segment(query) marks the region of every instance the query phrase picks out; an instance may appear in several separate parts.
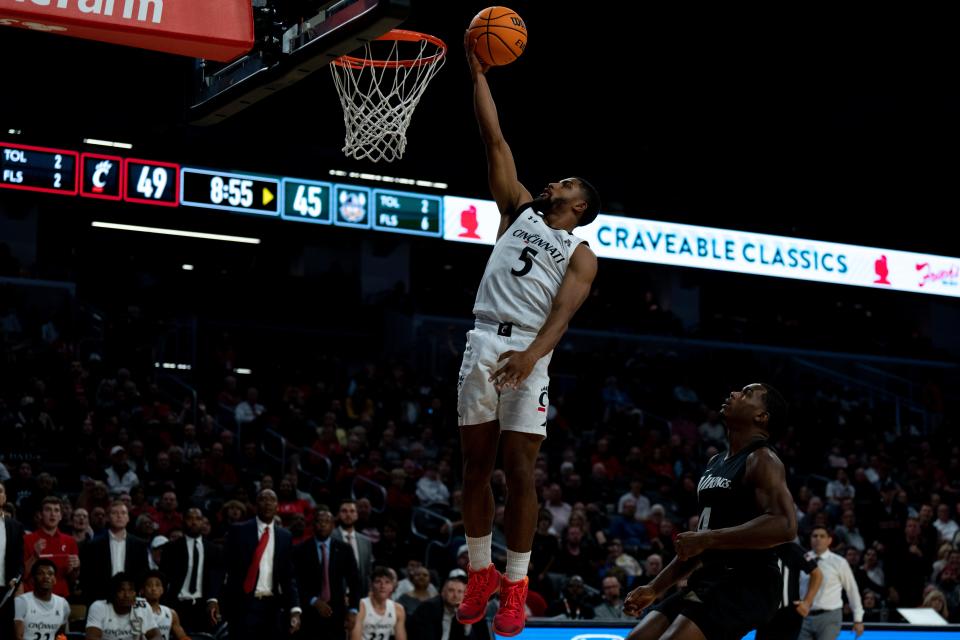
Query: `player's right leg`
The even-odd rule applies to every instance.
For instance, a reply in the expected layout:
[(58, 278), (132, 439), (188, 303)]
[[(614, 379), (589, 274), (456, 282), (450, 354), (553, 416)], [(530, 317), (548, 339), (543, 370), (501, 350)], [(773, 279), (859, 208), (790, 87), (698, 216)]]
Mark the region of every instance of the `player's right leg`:
[(658, 640), (670, 625), (671, 621), (667, 616), (658, 611), (650, 611), (630, 632), (624, 640)]
[(500, 429), (499, 421), (493, 421), (480, 424), (460, 426), (463, 461), (463, 518), (470, 562), (468, 584), (464, 598), (457, 611), (458, 620), (463, 624), (475, 624), (485, 616), (488, 599), (499, 589), (500, 575), (492, 563), (491, 556), (492, 529), (495, 507), (490, 480), (496, 460)]
[(467, 340), (458, 382), (458, 423), (460, 427), (463, 462), (463, 516), (470, 563), (469, 579), (465, 596), (457, 612), (458, 620), (464, 624), (475, 624), (484, 617), (488, 600), (500, 587), (500, 575), (491, 561), (492, 528), (495, 508), (490, 480), (496, 460), (500, 434), (500, 424), (497, 418), (499, 394), (489, 379), (499, 357), (497, 336), (495, 332), (479, 327), (467, 333)]
[(673, 622), (667, 630), (661, 637), (661, 640), (706, 640), (706, 635), (694, 621), (681, 614)]

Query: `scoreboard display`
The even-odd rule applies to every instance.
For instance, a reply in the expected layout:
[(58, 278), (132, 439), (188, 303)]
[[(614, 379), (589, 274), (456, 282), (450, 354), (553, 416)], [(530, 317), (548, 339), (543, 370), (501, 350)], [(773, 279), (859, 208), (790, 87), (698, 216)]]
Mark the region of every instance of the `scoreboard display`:
[(125, 165), (125, 188), (124, 199), (129, 202), (175, 207), (179, 205), (179, 187), (180, 165), (150, 160), (132, 159), (127, 159)]
[(320, 224), (333, 224), (331, 202), (333, 187), (330, 183), (288, 178), (283, 178), (281, 182), (283, 198), (283, 204), (281, 215), (284, 220), (290, 220)]
[(80, 184), (80, 195), (86, 197), (110, 200), (120, 200), (122, 196), (122, 173), (123, 161), (121, 157), (98, 154), (84, 153), (81, 157)]
[(6, 188), (69, 195), (78, 195), (78, 152), (6, 143), (0, 143), (0, 188)]
[(441, 214), (442, 216), (442, 197), (403, 192), (374, 189), (373, 194), (374, 210), (373, 227), (378, 230), (436, 237), (440, 237), (442, 233)]
[(274, 178), (197, 169), (184, 167), (181, 171), (181, 186), (180, 203), (184, 205), (272, 216), (280, 216), (279, 180)]

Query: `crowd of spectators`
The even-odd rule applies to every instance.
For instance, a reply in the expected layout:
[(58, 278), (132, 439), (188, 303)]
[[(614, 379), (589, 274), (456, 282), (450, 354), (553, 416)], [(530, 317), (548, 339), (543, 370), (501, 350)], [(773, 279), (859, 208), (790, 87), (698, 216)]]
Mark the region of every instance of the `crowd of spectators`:
[[(54, 544), (61, 545), (55, 591), (73, 604), (74, 625), (82, 626), (85, 606), (105, 596), (111, 577), (104, 567), (110, 540), (127, 540), (127, 570), (170, 569), (164, 555), (184, 538), (220, 544), (231, 525), (254, 517), (257, 492), (271, 488), (278, 496), (278, 519), (299, 544), (317, 536), (318, 514), (330, 511), (340, 535), (352, 541), (364, 594), (374, 565), (388, 567), (398, 575), (394, 596), (411, 614), (466, 568), (453, 371), (430, 378), (398, 359), (373, 362), (327, 359), (317, 371), (305, 365), (295, 379), (250, 379), (224, 370), (212, 384), (197, 380), (197, 395), (173, 396), (159, 386), (154, 372), (124, 368), (122, 360), (94, 355), (75, 360), (75, 350), (54, 341), (38, 352), (7, 352), (0, 403), (0, 479), (5, 487), (5, 516), (24, 525), (25, 590), (31, 589), (30, 566)], [(707, 459), (725, 449), (725, 434), (716, 409), (726, 393), (751, 381), (757, 366), (749, 359), (721, 370), (717, 363), (729, 354), (686, 355), (659, 350), (574, 352), (561, 350), (555, 356), (548, 434), (536, 464), (535, 481), (541, 505), (531, 561), (531, 615), (573, 618), (621, 618), (625, 592), (650, 581), (673, 559), (675, 535), (697, 527), (697, 480)], [(832, 533), (833, 550), (847, 557), (862, 592), (867, 621), (897, 620), (896, 607), (931, 606), (951, 622), (960, 622), (960, 444), (952, 430), (951, 400), (935, 378), (926, 386), (924, 420), (903, 420), (884, 397), (788, 370), (778, 373), (794, 410), (790, 426), (774, 443), (785, 463), (798, 514), (800, 543), (808, 547), (811, 528), (823, 525)], [(502, 527), (506, 480), (500, 469), (492, 477), (497, 508), (493, 536), (495, 555), (506, 547)], [(166, 585), (173, 605), (189, 575)], [(204, 613), (185, 609), (180, 618), (203, 627)]]

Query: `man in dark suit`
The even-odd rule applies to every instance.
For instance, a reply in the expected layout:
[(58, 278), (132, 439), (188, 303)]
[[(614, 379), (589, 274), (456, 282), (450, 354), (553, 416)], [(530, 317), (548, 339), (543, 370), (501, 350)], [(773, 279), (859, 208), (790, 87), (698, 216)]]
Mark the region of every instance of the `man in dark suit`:
[[(232, 525), (225, 539), (226, 581), (222, 594), (222, 604), (232, 640), (259, 640), (279, 638), (284, 630), (293, 633), (299, 630), (301, 611), (297, 586), (294, 574), (292, 535), (287, 531), (274, 523), (279, 500), (271, 489), (262, 489), (257, 496), (257, 517), (252, 520)], [(289, 615), (289, 624), (283, 624), (282, 616), (287, 611)]]
[(114, 594), (110, 594), (110, 582), (113, 575), (123, 572), (135, 580), (140, 580), (145, 574), (148, 568), (147, 556), (148, 552), (146, 541), (128, 533), (129, 514), (126, 504), (117, 500), (110, 506), (108, 535), (85, 544), (81, 549), (81, 565), (83, 569), (81, 580), (84, 600), (88, 605), (96, 600), (108, 599)]
[(4, 485), (0, 482), (0, 600), (7, 599), (0, 609), (0, 638), (12, 636), (13, 632), (14, 597), (11, 591), (16, 588), (18, 579), (23, 573), (24, 560), (23, 543), (24, 534), (23, 529), (19, 522), (12, 518), (5, 516), (6, 491)]
[(423, 602), (407, 620), (407, 636), (419, 640), (490, 640), (489, 630), (485, 620), (471, 625), (463, 625), (457, 620), (456, 611), (463, 599), (467, 583), (466, 573), (455, 568), (444, 584), (440, 595)]
[(346, 543), (333, 539), (334, 519), (332, 513), (325, 508), (319, 508), (315, 521), (315, 538), (303, 542), (295, 548), (294, 555), (298, 586), (303, 610), (303, 637), (308, 638), (324, 638), (343, 640), (355, 622), (361, 596), (359, 571), (352, 550)]
[(220, 615), (218, 599), (223, 580), (223, 552), (220, 546), (202, 537), (203, 515), (200, 509), (192, 508), (187, 510), (184, 519), (185, 536), (165, 546), (161, 562), (161, 570), (169, 581), (165, 591), (166, 604), (177, 611), (182, 626), (190, 632), (208, 632), (216, 625)]
[(338, 513), (339, 526), (331, 533), (334, 539), (348, 544), (353, 551), (359, 569), (361, 597), (366, 597), (370, 589), (370, 577), (373, 567), (373, 546), (371, 540), (363, 534), (356, 531), (355, 524), (358, 519), (358, 514), (356, 502), (348, 499), (341, 503)]

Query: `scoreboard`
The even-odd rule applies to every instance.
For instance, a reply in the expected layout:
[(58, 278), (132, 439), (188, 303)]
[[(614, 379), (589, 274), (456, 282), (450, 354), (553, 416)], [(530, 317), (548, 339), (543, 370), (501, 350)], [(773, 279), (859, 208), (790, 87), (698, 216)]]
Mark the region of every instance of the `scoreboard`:
[(213, 171), (185, 167), (181, 171), (181, 189), (180, 200), (182, 205), (272, 216), (280, 216), (278, 195), (280, 183), (278, 179), (260, 176)]
[(78, 192), (78, 152), (6, 143), (0, 143), (0, 188), (6, 188), (76, 196)]
[(373, 227), (378, 230), (437, 237), (442, 236), (442, 197), (422, 195), (401, 192), (376, 189), (373, 192), (374, 210)]
[(0, 188), (17, 189), (164, 207), (192, 207), (273, 217), (288, 221), (443, 238), (445, 199), (441, 196), (298, 178), (253, 174), (185, 166), (175, 163), (139, 158), (127, 158), (95, 152), (84, 152), (0, 142)]
[(175, 207), (179, 205), (179, 191), (180, 165), (150, 160), (132, 159), (127, 159), (125, 167), (125, 190), (124, 199), (129, 202)]
[(332, 224), (332, 210), (331, 201), (333, 185), (329, 183), (289, 178), (282, 178), (281, 187), (283, 204), (281, 215), (283, 219), (320, 224)]

